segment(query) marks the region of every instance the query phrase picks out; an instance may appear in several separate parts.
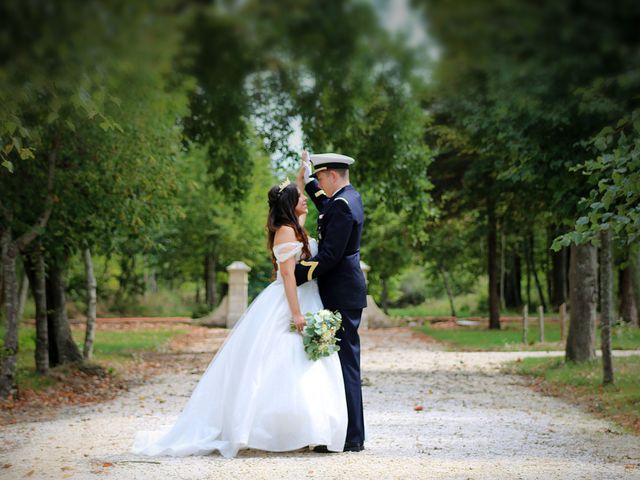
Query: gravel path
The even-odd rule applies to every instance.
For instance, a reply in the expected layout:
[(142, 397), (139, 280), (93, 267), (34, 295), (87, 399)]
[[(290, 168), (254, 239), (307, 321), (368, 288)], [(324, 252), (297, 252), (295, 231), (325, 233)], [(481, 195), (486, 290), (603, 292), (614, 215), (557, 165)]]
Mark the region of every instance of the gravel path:
[[(279, 454), (248, 450), (235, 459), (225, 459), (216, 454), (203, 457), (149, 459), (132, 455), (128, 451), (135, 431), (168, 422), (178, 413), (201, 374), (202, 362), (181, 372), (158, 376), (113, 401), (98, 405), (71, 408), (54, 420), (5, 426), (0, 433), (0, 478), (75, 479), (113, 478), (120, 479), (286, 478), (417, 479), (431, 478), (462, 479), (587, 479), (640, 478), (640, 437), (621, 433), (613, 424), (596, 418), (565, 402), (535, 393), (518, 377), (498, 373), (500, 362), (527, 356), (554, 355), (537, 352), (465, 353), (446, 352), (403, 328), (362, 333), (365, 416), (368, 438), (365, 452), (327, 455), (304, 451)], [(220, 339), (195, 345), (196, 350), (216, 349)], [(423, 411), (414, 411), (415, 405), (423, 405)]]

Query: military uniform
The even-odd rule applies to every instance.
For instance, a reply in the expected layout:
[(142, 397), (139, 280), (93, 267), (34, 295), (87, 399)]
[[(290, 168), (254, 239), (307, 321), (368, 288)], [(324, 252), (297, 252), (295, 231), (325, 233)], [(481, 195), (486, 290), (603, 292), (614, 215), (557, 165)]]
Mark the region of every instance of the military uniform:
[[(296, 265), (295, 274), (298, 285), (317, 277), (319, 292), (325, 309), (340, 311), (342, 318), (342, 327), (337, 334), (340, 347), (339, 354), (343, 374), (349, 419), (347, 431), (346, 444), (362, 445), (365, 439), (360, 370), (360, 342), (358, 331), (362, 313), (362, 309), (366, 307), (366, 282), (360, 266), (360, 244), (364, 219), (363, 203), (359, 194), (351, 185), (346, 185), (329, 198), (315, 179), (306, 184), (305, 189), (319, 211), (318, 224), (318, 233), (319, 247), (317, 255)], [(344, 168), (339, 157), (337, 162), (314, 163), (316, 172), (324, 169), (323, 165), (331, 165), (325, 168)], [(328, 160), (336, 160), (333, 156)]]

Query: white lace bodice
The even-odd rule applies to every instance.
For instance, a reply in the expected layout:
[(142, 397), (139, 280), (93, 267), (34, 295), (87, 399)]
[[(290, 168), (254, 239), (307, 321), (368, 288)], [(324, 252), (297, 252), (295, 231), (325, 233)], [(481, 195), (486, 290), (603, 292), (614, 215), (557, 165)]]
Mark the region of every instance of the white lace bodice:
[[(303, 242), (286, 242), (273, 246), (273, 252), (277, 262), (279, 264), (295, 256), (296, 262), (299, 262), (302, 254)], [(316, 255), (318, 251), (318, 246), (316, 240), (312, 238), (309, 238), (309, 248), (312, 256)], [(278, 269), (277, 276), (277, 280), (281, 279), (280, 271)]]

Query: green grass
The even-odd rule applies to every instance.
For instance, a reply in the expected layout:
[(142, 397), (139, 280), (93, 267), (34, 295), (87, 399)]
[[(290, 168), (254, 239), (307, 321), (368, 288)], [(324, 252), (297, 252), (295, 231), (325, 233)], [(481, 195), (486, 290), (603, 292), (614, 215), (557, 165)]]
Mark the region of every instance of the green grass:
[[(123, 316), (148, 317), (191, 317), (194, 310), (203, 310), (203, 305), (195, 302), (191, 287), (192, 283), (187, 283), (186, 286), (182, 286), (178, 289), (171, 290), (163, 288), (156, 292), (152, 292), (129, 299), (116, 306), (113, 299), (106, 301), (102, 299), (98, 299), (98, 317), (119, 317)], [(83, 316), (86, 310), (85, 301), (67, 297), (67, 312), (71, 318)], [(30, 296), (26, 302), (23, 318), (33, 319), (35, 315), (35, 304)]]
[[(96, 362), (114, 360), (126, 360), (131, 358), (134, 354), (142, 352), (155, 352), (164, 351), (171, 338), (186, 332), (183, 330), (143, 330), (139, 331), (97, 331), (94, 346), (94, 359)], [(84, 331), (80, 330), (74, 330), (73, 335), (76, 342), (80, 345), (84, 342)]]
[[(389, 308), (389, 314), (396, 316), (412, 316), (416, 317), (433, 316), (451, 316), (450, 304), (447, 297), (441, 297), (439, 298), (432, 298), (420, 305), (401, 308)], [(480, 295), (476, 293), (469, 293), (467, 294), (459, 295), (455, 297), (454, 302), (458, 316), (466, 316), (479, 315), (483, 314), (480, 307)]]
[[(153, 352), (164, 351), (172, 337), (186, 332), (180, 329), (170, 330), (152, 330), (148, 329), (136, 331), (97, 331), (94, 346), (94, 353), (92, 361), (115, 370), (127, 362), (132, 361), (136, 354), (144, 352)], [(38, 390), (57, 383), (55, 379), (48, 376), (43, 376), (36, 373), (34, 356), (35, 348), (35, 327), (21, 325), (19, 331), (19, 348), (17, 360), (17, 380), (20, 387)], [(73, 333), (74, 339), (81, 349), (84, 339), (84, 330), (74, 329)], [(4, 339), (4, 329), (0, 327), (0, 334)]]
[[(154, 293), (150, 292), (145, 295), (136, 297), (121, 305), (99, 305), (101, 311), (99, 316), (135, 316), (166, 317), (181, 316), (190, 317), (193, 311), (197, 306), (193, 299), (193, 295), (190, 291), (161, 289)], [(81, 311), (84, 311), (83, 306)]]
[(629, 357), (614, 357), (613, 362), (614, 367), (615, 385), (602, 386), (602, 380), (603, 376), (601, 359), (579, 364), (565, 363), (563, 359), (527, 358), (517, 362), (511, 362), (506, 368), (507, 372), (530, 376), (538, 379), (542, 382), (540, 386), (545, 392), (584, 404), (591, 410), (611, 419), (626, 427), (640, 434), (640, 355)]
[[(433, 338), (446, 343), (453, 349), (492, 351), (539, 350), (543, 351), (564, 349), (564, 345), (560, 340), (560, 329), (558, 323), (545, 323), (545, 343), (538, 343), (538, 329), (537, 324), (530, 325), (528, 331), (527, 346), (522, 341), (522, 334), (521, 325), (515, 322), (503, 323), (502, 330), (490, 330), (485, 327), (463, 327), (447, 329), (434, 328), (428, 323), (416, 329)], [(640, 329), (624, 326), (617, 326), (612, 329), (612, 345), (613, 349), (627, 350), (632, 349), (640, 349)], [(597, 344), (599, 349), (600, 339), (598, 330), (597, 337)]]
[[(435, 300), (428, 303), (418, 305), (399, 308), (389, 308), (389, 314), (393, 316), (402, 317), (451, 317), (451, 311), (448, 302), (445, 303), (443, 300)], [(483, 316), (487, 316), (487, 312), (479, 308), (471, 301), (463, 308), (456, 308), (457, 318)], [(502, 316), (520, 316), (521, 312), (513, 310), (501, 310)], [(469, 299), (474, 298), (473, 294), (469, 294)]]

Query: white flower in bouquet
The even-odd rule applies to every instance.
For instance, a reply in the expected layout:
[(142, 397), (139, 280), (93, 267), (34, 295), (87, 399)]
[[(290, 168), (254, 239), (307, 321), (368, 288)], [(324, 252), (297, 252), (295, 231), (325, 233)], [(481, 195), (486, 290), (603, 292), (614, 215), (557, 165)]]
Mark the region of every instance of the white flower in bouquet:
[[(335, 337), (335, 335), (341, 325), (341, 314), (338, 312), (334, 312), (324, 309), (318, 312), (305, 314), (306, 325), (302, 332), (304, 348), (310, 359), (314, 361), (337, 352), (341, 348), (336, 344), (341, 340)], [(292, 322), (291, 327), (291, 331), (296, 331), (295, 326)]]

